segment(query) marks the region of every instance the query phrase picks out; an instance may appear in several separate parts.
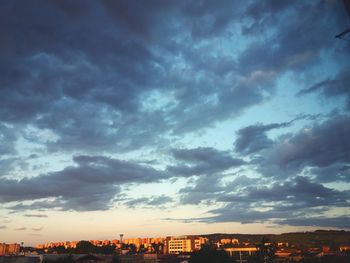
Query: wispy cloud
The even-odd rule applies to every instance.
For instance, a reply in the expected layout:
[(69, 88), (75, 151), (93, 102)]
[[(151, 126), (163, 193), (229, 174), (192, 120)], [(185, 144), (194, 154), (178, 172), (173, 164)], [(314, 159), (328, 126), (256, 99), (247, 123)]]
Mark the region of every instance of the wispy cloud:
[(23, 231), (27, 229), (27, 227), (18, 227), (13, 230), (19, 231)]
[(47, 218), (48, 216), (44, 214), (25, 214), (22, 216), (26, 217), (30, 217), (43, 218)]
[(36, 231), (42, 231), (43, 229), (43, 227), (34, 227), (32, 228), (31, 229), (31, 230)]

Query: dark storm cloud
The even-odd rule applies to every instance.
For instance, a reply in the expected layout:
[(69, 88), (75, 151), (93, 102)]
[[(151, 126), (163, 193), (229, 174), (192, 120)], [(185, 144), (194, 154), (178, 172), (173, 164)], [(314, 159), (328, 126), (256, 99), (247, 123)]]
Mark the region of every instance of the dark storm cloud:
[[(167, 38), (171, 36), (171, 32), (167, 31), (166, 28), (175, 30), (175, 26), (171, 24), (175, 22), (172, 17), (176, 17), (181, 9), (184, 5), (186, 1), (178, 1), (176, 4), (172, 2), (166, 2), (159, 0), (153, 0), (145, 2), (125, 1), (105, 1), (103, 4), (107, 14), (115, 21), (122, 33), (126, 33), (130, 37), (139, 39), (143, 39), (150, 42), (161, 40), (160, 34), (164, 34)], [(168, 20), (164, 19), (168, 16)]]
[[(347, 191), (340, 191), (328, 188), (319, 183), (313, 182), (305, 177), (297, 177), (283, 183), (274, 183), (270, 186), (263, 186), (263, 182), (253, 178), (239, 177), (238, 179), (226, 184), (221, 184), (219, 187), (217, 182), (208, 181), (204, 178), (197, 181), (195, 187), (191, 189), (196, 193), (199, 189), (203, 193), (207, 193), (209, 197), (201, 196), (203, 201), (209, 198), (217, 202), (231, 203), (234, 205), (250, 208), (260, 208), (267, 206), (263, 204), (274, 203), (272, 206), (274, 211), (293, 211), (316, 207), (324, 207), (325, 210), (329, 206), (347, 207), (349, 203), (350, 193)], [(209, 194), (219, 192), (221, 194), (214, 196)], [(180, 192), (191, 192), (185, 188)], [(243, 180), (242, 184), (237, 184), (239, 180)], [(211, 191), (210, 183), (214, 185)], [(254, 183), (260, 186), (253, 186)], [(186, 196), (191, 198), (191, 195)]]
[(163, 207), (165, 204), (173, 202), (173, 200), (171, 197), (163, 195), (159, 196), (156, 196), (144, 197), (132, 199), (124, 203), (127, 207), (133, 208), (148, 207), (153, 209), (157, 207)]
[(15, 205), (5, 207), (10, 210), (11, 210), (11, 213), (15, 213), (20, 212), (27, 210), (33, 211), (35, 210), (39, 211), (50, 210), (55, 210), (53, 209), (61, 210), (64, 205), (64, 203), (60, 200), (56, 198), (57, 199), (51, 199), (39, 201), (35, 201), (28, 204), (24, 203), (19, 203)]
[[(98, 156), (74, 156), (75, 166), (68, 167), (63, 170), (30, 178), (25, 178), (18, 181), (9, 179), (5, 179), (1, 180), (0, 189), (0, 201), (4, 203), (14, 201), (35, 200), (45, 198), (55, 198), (55, 202), (44, 201), (49, 205), (66, 210), (90, 211), (88, 210), (105, 210), (110, 208), (112, 199), (120, 192), (120, 185), (128, 183), (145, 183), (158, 181), (166, 177), (164, 174), (150, 167), (140, 165), (125, 161)], [(35, 202), (29, 205), (23, 204), (11, 207), (9, 209), (32, 208), (39, 204)], [(39, 207), (45, 208), (45, 204), (40, 203)]]
[(17, 160), (16, 158), (8, 158), (4, 159), (0, 159), (0, 177), (5, 175), (14, 168), (14, 166)]
[(264, 185), (265, 182), (260, 178), (250, 178), (244, 175), (237, 175), (242, 173), (242, 171), (238, 171), (235, 176), (234, 180), (223, 182), (224, 176), (220, 174), (214, 176), (210, 175), (204, 175), (199, 177), (193, 182), (189, 185), (179, 190), (180, 202), (184, 204), (212, 204), (218, 202), (230, 202), (231, 200), (232, 193), (235, 193), (237, 199), (236, 200), (240, 199), (238, 196), (241, 192), (248, 188), (252, 185)]
[(269, 148), (273, 144), (273, 140), (269, 139), (265, 132), (275, 129), (284, 128), (290, 126), (293, 122), (286, 122), (284, 123), (275, 123), (266, 125), (262, 124), (257, 124), (245, 127), (237, 131), (238, 137), (235, 142), (235, 150), (243, 154), (251, 154), (259, 151), (265, 148)]
[[(306, 168), (318, 168), (311, 171), (320, 171), (324, 169), (328, 169), (335, 166), (340, 167), (347, 166), (350, 161), (350, 142), (349, 138), (350, 130), (350, 117), (347, 115), (335, 115), (322, 123), (318, 124), (317, 123), (310, 127), (302, 130), (294, 135), (283, 137), (271, 148), (263, 152), (260, 160), (259, 169), (262, 173), (268, 176), (282, 177), (292, 173), (298, 173), (302, 171)], [(329, 181), (335, 181), (345, 179), (340, 173), (338, 178), (335, 174), (329, 174)], [(323, 177), (322, 181), (327, 181)]]
[(198, 204), (202, 202), (207, 203), (215, 200), (221, 196), (225, 189), (221, 184), (219, 176), (201, 176), (194, 182), (194, 186), (188, 186), (183, 188), (179, 191), (180, 197), (180, 202), (183, 204)]
[(286, 219), (275, 221), (279, 224), (285, 224), (293, 226), (304, 226), (331, 227), (335, 227), (343, 229), (349, 229), (349, 225), (350, 217), (346, 216), (341, 216), (337, 217), (318, 217), (304, 218)]
[[(309, 214), (306, 210), (302, 215), (295, 215), (291, 212), (285, 212), (273, 211), (265, 212), (253, 210), (249, 210), (244, 207), (228, 206), (223, 209), (219, 209), (211, 211), (211, 212), (220, 214), (217, 216), (199, 219), (195, 219), (187, 220), (190, 222), (197, 221), (209, 223), (226, 222), (236, 222), (244, 224), (255, 223), (271, 223), (280, 225), (301, 226), (306, 226), (329, 227), (343, 229), (348, 229), (349, 227), (348, 222), (350, 218), (346, 216), (325, 216), (321, 217), (315, 216), (309, 216)], [(296, 218), (289, 218), (294, 217)]]
[(224, 151), (220, 151), (216, 149), (208, 147), (198, 147), (200, 148), (188, 149), (173, 149), (172, 152), (174, 158), (181, 164), (173, 166), (168, 166), (167, 169), (170, 173), (187, 176), (203, 174), (213, 174), (217, 172), (221, 172), (226, 170), (230, 168), (237, 167), (244, 165), (246, 163), (241, 159), (233, 158), (229, 152)]
[[(274, 140), (266, 138), (265, 133), (270, 130), (289, 126), (294, 121), (286, 123), (275, 123), (268, 125), (252, 125), (240, 130), (236, 148), (247, 154), (258, 154), (252, 162), (267, 177), (257, 179), (244, 176), (239, 176), (233, 181), (225, 183), (221, 181), (222, 175), (218, 178), (205, 176), (201, 176), (194, 182), (194, 186), (184, 187), (180, 192), (181, 201), (185, 204), (211, 203), (224, 204), (221, 208), (210, 210), (215, 216), (197, 219), (204, 222), (236, 222), (249, 223), (266, 222), (301, 226), (344, 227), (347, 217), (337, 215), (330, 213), (330, 209), (337, 208), (349, 213), (350, 191), (341, 191), (323, 186), (321, 182), (348, 181), (350, 168), (349, 136), (350, 132), (350, 123), (348, 115), (334, 114), (328, 115), (328, 119), (322, 122), (316, 122), (312, 125), (294, 134), (289, 133)], [(292, 176), (302, 172), (312, 178)], [(261, 145), (255, 150), (250, 147), (250, 143)], [(191, 155), (182, 158), (191, 160)]]
[(269, 1), (262, 3), (257, 1), (247, 8), (247, 12), (243, 14), (248, 20), (247, 25), (243, 30), (243, 34), (254, 35), (267, 35), (260, 41), (254, 41), (241, 55), (239, 59), (240, 65), (245, 70), (253, 71), (257, 70), (283, 72), (286, 70), (305, 70), (307, 66), (311, 65), (316, 62), (319, 58), (321, 51), (332, 46), (334, 39), (334, 32), (336, 28), (342, 29), (347, 22), (347, 18), (343, 10), (342, 2), (330, 1), (324, 1), (284, 3), (276, 3), (282, 1)]
[(347, 206), (350, 195), (349, 192), (343, 192), (328, 188), (319, 183), (311, 182), (305, 177), (297, 177), (291, 182), (286, 182), (282, 184), (275, 183), (272, 187), (254, 188), (249, 189), (248, 198), (250, 201), (254, 200), (258, 203), (261, 199), (266, 202), (284, 202), (289, 203), (293, 206), (297, 206), (300, 208), (311, 208), (317, 206), (327, 206), (332, 205), (343, 206)]
[(230, 23), (232, 23), (232, 18), (237, 16), (238, 14), (243, 8), (242, 4), (232, 1), (220, 1), (211, 0), (207, 1), (192, 1), (185, 5), (183, 9), (183, 14), (187, 16), (190, 21), (191, 29), (191, 34), (192, 38), (196, 39), (201, 38), (210, 38), (216, 37), (221, 34)]
[[(310, 57), (316, 58), (319, 51), (330, 44), (324, 30), (336, 25), (327, 26), (336, 7), (331, 3), (325, 2), (312, 4), (298, 3), (288, 4), (293, 15), (305, 9), (305, 15), (295, 23), (273, 23), (289, 19), (288, 12), (284, 11), (287, 4), (271, 1), (262, 4), (258, 2), (248, 6), (230, 1), (179, 1), (174, 2), (154, 1), (141, 2), (125, 1), (88, 2), (84, 1), (37, 1), (36, 6), (28, 2), (12, 1), (2, 3), (0, 14), (0, 30), (4, 36), (0, 48), (1, 91), (0, 104), (0, 119), (6, 122), (33, 126), (41, 130), (48, 129), (56, 135), (57, 139), (49, 142), (48, 146), (51, 151), (83, 151), (135, 149), (148, 145), (165, 144), (164, 134), (177, 135), (184, 132), (192, 132), (230, 117), (236, 117), (249, 107), (262, 103), (273, 94), (276, 72), (286, 70), (288, 65), (301, 64)], [(226, 38), (232, 34), (233, 26), (240, 23), (243, 16), (249, 18), (253, 29), (258, 22), (268, 28), (271, 24), (278, 25), (272, 37), (277, 45), (255, 41), (240, 55), (234, 49), (228, 53), (219, 51), (216, 43), (207, 39)], [(171, 94), (170, 103), (150, 110), (143, 106), (152, 92), (159, 92), (165, 96)], [(318, 25), (306, 34), (300, 34), (300, 31), (308, 31), (311, 24)], [(25, 131), (20, 129), (18, 133), (25, 136)], [(274, 22), (268, 19), (273, 12)]]
[[(176, 29), (176, 22), (182, 19), (184, 19), (189, 30), (191, 37), (195, 39), (198, 38), (214, 37), (220, 34), (228, 25), (232, 21), (232, 17), (236, 15), (240, 9), (240, 5), (231, 1), (221, 1), (219, 2), (210, 0), (205, 2), (195, 1), (186, 1), (166, 2), (159, 0), (153, 0), (146, 3), (129, 1), (107, 1), (104, 3), (107, 11), (116, 22), (120, 25), (122, 30), (136, 37), (147, 39), (149, 41), (155, 40), (155, 38), (159, 38), (161, 34), (166, 34), (167, 37), (171, 37), (172, 32), (168, 32), (164, 26)], [(175, 25), (171, 25), (173, 22)]]
[(13, 154), (16, 152), (15, 149), (16, 133), (16, 129), (12, 127), (10, 127), (0, 122), (0, 146), (1, 144), (0, 151), (0, 157), (3, 157), (1, 156), (9, 154)]
[(338, 181), (349, 182), (350, 180), (350, 164), (338, 163), (324, 167), (317, 167), (309, 169), (308, 172), (311, 175), (316, 175), (319, 182), (329, 183), (330, 182)]
[[(237, 11), (243, 9), (230, 1), (218, 3), (210, 1), (202, 3), (181, 1), (176, 4), (159, 1), (152, 1), (146, 4), (129, 1), (85, 2), (72, 3), (68, 1), (56, 2), (38, 1), (37, 5), (15, 1), (2, 3), (0, 27), (5, 37), (1, 44), (1, 86), (2, 90), (0, 116), (1, 120), (10, 123), (29, 124), (37, 128), (51, 130), (59, 139), (49, 143), (50, 150), (97, 150), (109, 148), (137, 148), (152, 142), (159, 142), (159, 136), (168, 131), (174, 134), (193, 131), (230, 116), (236, 116), (248, 107), (264, 101), (264, 88), (249, 88), (252, 84), (260, 86), (261, 80), (236, 81), (233, 77), (222, 78), (222, 71), (228, 72), (233, 69), (235, 63), (225, 55), (204, 53), (193, 44), (205, 42), (204, 37), (213, 35), (220, 36), (236, 18)], [(155, 90), (164, 91), (175, 95), (175, 103), (171, 107), (149, 112), (143, 108), (144, 99)], [(181, 41), (188, 32), (191, 41)], [(211, 67), (218, 64), (216, 71)], [(207, 63), (208, 59), (215, 63)], [(223, 64), (218, 61), (228, 61)], [(186, 65), (182, 69), (179, 65)]]
[(325, 79), (320, 82), (317, 83), (306, 89), (302, 90), (297, 94), (299, 95), (303, 95), (317, 92), (321, 93), (324, 97), (329, 98), (346, 98), (346, 101), (347, 109), (350, 110), (350, 71), (345, 70), (341, 72), (340, 72), (332, 79)]
[[(242, 191), (234, 194), (228, 194), (214, 197), (214, 201), (225, 203), (223, 207), (207, 211), (215, 215), (210, 217), (200, 218), (197, 220), (205, 222), (235, 222), (248, 223), (267, 222), (281, 224), (288, 224), (290, 218), (291, 225), (306, 226), (318, 224), (318, 218), (312, 223), (312, 219), (321, 214), (327, 212), (333, 207), (337, 207), (347, 211), (349, 206), (350, 196), (350, 191), (340, 191), (332, 189), (311, 181), (305, 177), (297, 177), (292, 180), (282, 183), (276, 183), (271, 186), (262, 186), (258, 187), (248, 186)], [(344, 224), (338, 225), (344, 219), (336, 219), (331, 215), (323, 216), (324, 220), (331, 218), (327, 226), (325, 221), (320, 226), (344, 227)], [(223, 193), (228, 191), (224, 189)]]
[[(60, 5), (55, 2), (40, 1), (39, 9), (30, 3), (11, 2), (2, 4), (2, 30), (6, 37), (2, 44), (1, 54), (2, 58), (2, 89), (0, 117), (2, 121), (13, 123), (29, 123), (42, 129), (48, 128), (54, 131), (59, 137), (53, 149), (79, 149), (83, 144), (85, 148), (102, 149), (107, 146), (107, 142), (119, 140), (117, 130), (123, 130), (128, 123), (142, 126), (143, 122), (136, 122), (133, 113), (137, 110), (139, 97), (155, 80), (152, 76), (157, 75), (156, 69), (157, 59), (141, 40), (131, 38), (127, 39), (120, 31), (118, 25), (110, 21), (110, 17), (104, 15), (105, 9), (103, 5), (84, 2), (72, 4), (67, 1)], [(128, 112), (125, 117), (122, 112)], [(100, 30), (102, 26), (106, 30)], [(122, 121), (118, 122), (122, 115)]]
[[(218, 122), (237, 117), (250, 107), (262, 104), (274, 96), (277, 80), (286, 73), (299, 73), (306, 75), (311, 66), (321, 61), (320, 55), (324, 51), (338, 57), (347, 55), (334, 50), (334, 34), (343, 29), (344, 19), (338, 12), (341, 4), (335, 1), (293, 2), (271, 0), (240, 3), (233, 1), (162, 1), (154, 0), (142, 2), (128, 1), (50, 1), (36, 0), (34, 4), (28, 1), (1, 1), (0, 6), (0, 92), (0, 201), (11, 204), (7, 207), (14, 211), (50, 209), (87, 211), (110, 209), (123, 184), (155, 182), (174, 176), (198, 176), (193, 184), (180, 191), (181, 203), (198, 204), (203, 200), (215, 202), (235, 202), (244, 206), (227, 206), (226, 211), (236, 207), (243, 221), (287, 217), (292, 206), (302, 213), (307, 205), (315, 206), (320, 202), (326, 206), (343, 205), (344, 197), (339, 195), (339, 204), (334, 201), (339, 192), (305, 183), (310, 191), (321, 192), (330, 198), (329, 203), (305, 195), (306, 204), (296, 197), (289, 202), (282, 193), (282, 202), (287, 206), (280, 206), (269, 212), (256, 211), (243, 201), (265, 196), (268, 202), (280, 202), (264, 188), (250, 188), (253, 179), (241, 176), (226, 184), (221, 180), (229, 170), (247, 165), (242, 159), (212, 148), (176, 149), (171, 152), (176, 162), (164, 172), (132, 162), (98, 156), (148, 147), (166, 148), (185, 134), (214, 126)], [(348, 181), (349, 151), (348, 128), (348, 116), (335, 116), (333, 120), (318, 124), (307, 130), (272, 141), (266, 134), (269, 130), (287, 127), (289, 123), (256, 124), (238, 131), (238, 139), (235, 144), (236, 151), (242, 155), (259, 154), (252, 162), (272, 183), (271, 190), (290, 193), (291, 189), (303, 193), (298, 183), (274, 184), (273, 179), (285, 178), (303, 171), (316, 176), (318, 182)], [(16, 157), (16, 143), (24, 141), (38, 145), (55, 154), (76, 154), (73, 165), (62, 170), (19, 180), (10, 179), (11, 171), (20, 165), (21, 159)], [(303, 93), (320, 92), (328, 97), (348, 96), (346, 83), (348, 79), (345, 71), (333, 78), (315, 79), (316, 84)], [(129, 200), (127, 206), (156, 206), (170, 200), (167, 196), (154, 197)], [(224, 209), (216, 211), (221, 220), (231, 217)]]
[(25, 159), (15, 157), (1, 158), (0, 156), (0, 177), (12, 175), (11, 173), (14, 172), (23, 170), (28, 168), (28, 164), (25, 160)]
[(267, 24), (273, 23), (276, 18), (276, 14), (284, 11), (288, 6), (289, 8), (292, 3), (284, 1), (272, 0), (268, 0), (266, 1), (259, 1), (255, 2), (248, 6), (244, 14), (248, 16), (253, 19), (253, 23), (251, 25), (244, 27), (244, 33), (248, 34), (251, 33), (258, 33), (259, 30), (267, 30)]

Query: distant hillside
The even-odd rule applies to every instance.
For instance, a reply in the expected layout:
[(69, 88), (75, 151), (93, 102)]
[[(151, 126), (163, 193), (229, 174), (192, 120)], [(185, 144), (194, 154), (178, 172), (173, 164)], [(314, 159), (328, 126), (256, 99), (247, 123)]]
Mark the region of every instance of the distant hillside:
[(342, 230), (341, 231), (329, 230), (317, 230), (313, 232), (301, 232), (285, 233), (277, 235), (275, 234), (267, 234), (263, 235), (259, 234), (223, 234), (219, 233), (204, 235), (203, 236), (207, 237), (212, 242), (216, 242), (221, 239), (228, 238), (237, 238), (240, 242), (244, 242), (259, 243), (263, 237), (266, 237), (273, 242), (288, 242), (290, 246), (294, 245), (298, 247), (313, 247), (325, 245), (334, 246), (338, 246), (345, 243), (350, 243), (350, 231), (346, 231)]

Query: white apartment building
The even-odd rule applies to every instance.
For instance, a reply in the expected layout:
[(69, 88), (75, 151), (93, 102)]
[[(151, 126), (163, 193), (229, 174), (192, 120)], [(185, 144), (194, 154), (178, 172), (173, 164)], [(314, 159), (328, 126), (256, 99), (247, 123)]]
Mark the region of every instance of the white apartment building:
[(201, 247), (202, 243), (202, 239), (195, 236), (179, 236), (175, 237), (167, 237), (165, 241), (164, 242), (164, 253), (167, 254), (174, 254), (189, 253), (195, 250), (199, 250)]

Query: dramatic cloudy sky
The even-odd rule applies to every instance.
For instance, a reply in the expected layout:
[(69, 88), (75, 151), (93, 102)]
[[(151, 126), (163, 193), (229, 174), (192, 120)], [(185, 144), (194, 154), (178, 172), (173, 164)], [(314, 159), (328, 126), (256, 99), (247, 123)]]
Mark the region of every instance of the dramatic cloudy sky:
[(121, 232), (127, 237), (223, 232), (239, 233), (275, 233), (323, 228), (347, 229), (350, 221), (350, 46), (348, 41), (334, 38), (350, 25), (342, 0), (310, 1), (210, 1), (38, 1), (3, 1), (0, 6), (0, 241), (33, 244), (46, 241), (116, 238)]

